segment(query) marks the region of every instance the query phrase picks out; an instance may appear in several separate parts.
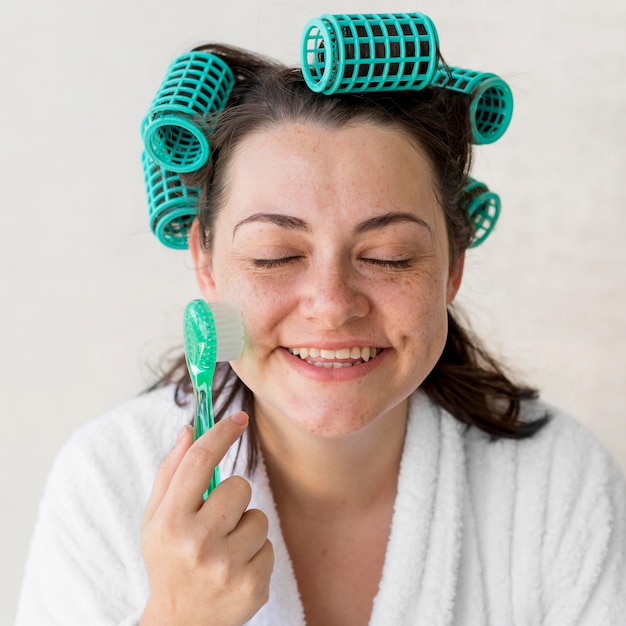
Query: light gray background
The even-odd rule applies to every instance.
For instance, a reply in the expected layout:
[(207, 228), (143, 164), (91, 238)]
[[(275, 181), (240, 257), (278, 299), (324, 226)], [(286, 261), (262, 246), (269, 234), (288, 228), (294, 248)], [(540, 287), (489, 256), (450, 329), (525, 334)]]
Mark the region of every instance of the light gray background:
[(626, 293), (626, 87), (623, 69), (626, 65), (626, 4), (621, 0), (518, 0), (336, 1), (271, 2), (259, 0), (217, 2), (194, 0), (5, 0), (0, 9), (0, 151), (2, 304), (0, 308), (1, 534), (0, 623), (11, 623), (27, 548), (46, 474), (59, 447), (79, 425), (141, 390), (151, 379), (150, 366), (166, 348), (179, 344), (182, 309), (197, 294), (188, 254), (162, 248), (148, 231), (140, 160), (139, 124), (171, 58), (204, 41), (227, 41), (297, 64), (302, 27), (309, 18), (327, 12), (425, 11), (438, 26), (443, 52), (449, 64), (499, 73), (512, 84), (516, 105), (513, 123), (501, 142), (478, 149), (474, 174), (502, 195), (504, 212), (494, 237), (469, 257), (460, 299), (491, 346), (531, 383), (541, 388), (546, 399), (572, 412), (595, 432), (626, 470), (625, 317)]

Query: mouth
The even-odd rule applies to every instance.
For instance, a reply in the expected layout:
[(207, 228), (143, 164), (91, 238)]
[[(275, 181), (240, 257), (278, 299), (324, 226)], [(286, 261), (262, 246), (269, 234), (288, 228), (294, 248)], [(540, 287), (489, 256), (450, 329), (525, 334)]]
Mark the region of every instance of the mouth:
[(365, 363), (379, 356), (383, 350), (382, 348), (353, 346), (355, 347), (345, 348), (337, 350), (329, 350), (311, 347), (291, 348), (286, 348), (289, 353), (300, 358), (309, 364), (320, 368), (333, 369), (348, 368)]

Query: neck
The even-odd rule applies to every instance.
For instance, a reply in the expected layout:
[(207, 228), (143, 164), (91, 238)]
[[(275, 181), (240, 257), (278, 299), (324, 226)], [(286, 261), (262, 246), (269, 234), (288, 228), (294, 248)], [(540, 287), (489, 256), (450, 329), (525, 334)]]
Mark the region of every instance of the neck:
[(380, 501), (395, 497), (407, 419), (408, 402), (407, 400), (356, 433), (334, 438), (325, 437), (301, 430), (288, 420), (267, 419), (257, 406), (257, 420), (259, 437), (268, 475), (279, 511), (287, 506), (309, 515), (324, 515), (331, 511), (350, 516), (359, 511), (367, 510)]

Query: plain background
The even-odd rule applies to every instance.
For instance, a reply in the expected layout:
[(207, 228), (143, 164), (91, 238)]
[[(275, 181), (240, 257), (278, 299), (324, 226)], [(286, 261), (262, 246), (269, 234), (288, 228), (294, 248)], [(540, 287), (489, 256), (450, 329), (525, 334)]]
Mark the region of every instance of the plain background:
[(2, 304), (0, 308), (0, 366), (1, 534), (0, 623), (11, 624), (38, 501), (53, 458), (69, 435), (85, 422), (142, 390), (152, 379), (151, 369), (165, 350), (180, 344), (182, 309), (197, 294), (188, 253), (164, 249), (149, 232), (140, 163), (139, 125), (172, 57), (205, 41), (223, 41), (249, 48), (297, 65), (302, 28), (308, 19), (326, 12), (424, 11), (436, 21), (444, 57), (450, 64), (498, 73), (510, 83), (515, 96), (515, 115), (508, 133), (497, 143), (477, 150), (474, 174), (502, 196), (503, 213), (494, 236), (469, 256), (460, 299), (489, 345), (529, 382), (541, 388), (545, 399), (566, 409), (588, 425), (626, 470), (625, 314), (626, 296), (626, 87), (623, 69), (626, 65), (626, 4), (621, 0), (519, 0), (424, 0), (417, 4), (395, 1), (293, 1), (232, 0), (218, 3), (207, 0), (21, 0), (0, 6), (0, 155)]

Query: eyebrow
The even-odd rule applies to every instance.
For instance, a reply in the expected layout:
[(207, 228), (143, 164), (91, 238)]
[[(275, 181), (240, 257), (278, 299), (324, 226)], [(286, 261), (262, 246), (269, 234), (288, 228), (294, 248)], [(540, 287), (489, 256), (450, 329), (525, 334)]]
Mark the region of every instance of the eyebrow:
[(273, 213), (256, 213), (235, 224), (233, 231), (233, 237), (239, 227), (245, 224), (253, 222), (268, 222), (283, 228), (300, 230), (310, 234), (312, 230), (309, 224), (305, 221), (296, 217)]
[(358, 224), (354, 230), (355, 234), (361, 234), (369, 231), (378, 229), (401, 222), (407, 222), (414, 223), (427, 229), (431, 237), (433, 233), (431, 226), (424, 220), (412, 214), (404, 212), (388, 212), (388, 213), (368, 219)]
[[(433, 232), (431, 226), (424, 220), (410, 213), (402, 212), (388, 212), (388, 213), (370, 218), (356, 225), (354, 229), (354, 234), (362, 234), (366, 232), (383, 228), (397, 223), (406, 222), (414, 223), (427, 229), (432, 238)], [(296, 217), (282, 214), (272, 213), (255, 213), (236, 224), (233, 230), (233, 238), (238, 228), (245, 224), (253, 222), (266, 222), (271, 223), (283, 228), (298, 230), (311, 234), (312, 228), (306, 221)]]

